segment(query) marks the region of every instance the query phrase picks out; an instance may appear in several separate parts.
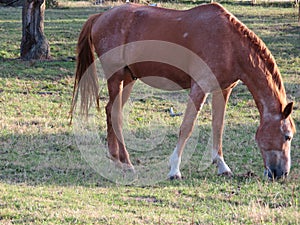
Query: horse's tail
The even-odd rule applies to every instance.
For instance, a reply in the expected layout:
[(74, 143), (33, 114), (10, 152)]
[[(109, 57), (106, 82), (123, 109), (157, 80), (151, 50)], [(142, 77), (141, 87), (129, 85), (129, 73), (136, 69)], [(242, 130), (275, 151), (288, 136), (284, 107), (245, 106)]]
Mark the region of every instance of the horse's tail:
[(87, 116), (90, 107), (92, 106), (93, 102), (96, 102), (96, 106), (99, 111), (99, 88), (97, 75), (96, 71), (94, 51), (94, 46), (92, 41), (91, 32), (92, 27), (94, 22), (101, 14), (97, 14), (92, 16), (87, 20), (82, 29), (78, 39), (77, 50), (77, 64), (73, 94), (70, 113), (71, 118), (70, 123), (72, 123), (73, 114), (75, 109), (78, 98), (79, 92), (80, 90), (80, 115)]

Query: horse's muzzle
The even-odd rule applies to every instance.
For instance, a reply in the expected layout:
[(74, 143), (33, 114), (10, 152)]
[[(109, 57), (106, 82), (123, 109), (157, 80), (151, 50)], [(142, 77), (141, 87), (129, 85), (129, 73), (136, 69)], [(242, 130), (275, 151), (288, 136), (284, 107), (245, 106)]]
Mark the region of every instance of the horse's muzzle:
[(288, 176), (289, 172), (281, 169), (272, 169), (269, 168), (265, 169), (264, 175), (268, 177), (271, 180), (275, 180), (283, 178), (286, 178)]
[(269, 177), (268, 178), (273, 180), (276, 179), (284, 178), (288, 176), (290, 169), (290, 164), (291, 166), (290, 160), (291, 162), (290, 155), (291, 154), (284, 154), (284, 152), (282, 151), (268, 151), (264, 153), (265, 159), (265, 175)]

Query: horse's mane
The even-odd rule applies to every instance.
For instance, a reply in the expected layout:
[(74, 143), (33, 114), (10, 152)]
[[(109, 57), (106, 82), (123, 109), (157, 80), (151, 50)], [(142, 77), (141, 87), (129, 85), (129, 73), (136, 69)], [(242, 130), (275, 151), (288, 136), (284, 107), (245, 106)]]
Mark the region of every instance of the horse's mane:
[[(281, 92), (285, 92), (282, 80), (279, 69), (278, 68), (274, 58), (270, 51), (262, 40), (252, 31), (245, 25), (241, 22), (234, 16), (230, 13), (224, 9), (223, 13), (227, 19), (231, 22), (232, 26), (236, 29), (243, 38), (242, 38), (245, 42), (249, 43), (249, 47), (253, 50), (258, 61), (263, 62), (265, 75), (267, 76), (271, 76), (271, 82), (274, 84), (270, 84), (274, 90), (275, 93), (279, 94), (279, 98), (283, 100), (282, 97), (286, 98), (277, 92), (283, 93)], [(278, 91), (275, 90), (277, 89)]]

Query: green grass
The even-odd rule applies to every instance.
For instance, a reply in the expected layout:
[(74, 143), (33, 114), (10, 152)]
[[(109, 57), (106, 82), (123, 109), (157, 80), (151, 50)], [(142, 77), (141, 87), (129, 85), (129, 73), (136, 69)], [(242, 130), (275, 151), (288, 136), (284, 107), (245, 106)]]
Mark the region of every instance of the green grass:
[[(68, 120), (73, 83), (75, 48), (79, 32), (88, 15), (105, 10), (109, 6), (101, 7), (76, 7), (72, 4), (62, 9), (50, 9), (46, 10), (45, 33), (50, 42), (51, 52), (54, 60), (46, 62), (23, 62), (18, 60), (21, 35), (21, 8), (0, 8), (0, 15), (0, 224), (7, 224), (300, 224), (300, 139), (297, 133), (292, 143), (292, 167), (289, 179), (285, 181), (269, 182), (263, 178), (263, 162), (255, 142), (254, 137), (259, 121), (258, 113), (252, 98), (245, 86), (241, 85), (235, 88), (228, 105), (224, 143), (225, 159), (236, 175), (232, 178), (216, 176), (216, 167), (203, 168), (202, 154), (207, 149), (210, 133), (210, 99), (204, 107), (198, 122), (197, 132), (199, 132), (197, 148), (189, 163), (181, 168), (185, 179), (181, 181), (172, 181), (164, 180), (148, 186), (126, 186), (113, 183), (94, 171), (84, 157), (78, 146)], [(296, 102), (293, 114), (298, 130), (300, 130), (300, 103), (300, 44), (299, 37), (300, 29), (297, 25), (297, 8), (259, 5), (254, 7), (230, 2), (224, 5), (263, 39), (275, 57), (281, 71), (289, 99)], [(185, 91), (171, 95), (167, 93), (157, 92), (142, 85), (137, 85), (126, 112), (130, 112), (128, 130), (142, 140), (151, 135), (151, 125), (170, 128), (162, 143), (153, 149), (154, 155), (138, 152), (132, 146), (131, 153), (133, 163), (137, 166), (148, 168), (160, 160), (157, 156), (169, 156), (175, 145), (181, 117), (169, 117), (166, 111), (171, 106), (178, 112), (184, 111)], [(104, 106), (107, 99), (106, 91), (104, 87), (101, 91), (101, 113), (97, 124), (100, 137), (104, 139), (105, 130)], [(175, 8), (189, 8), (195, 4), (174, 4), (166, 3), (165, 6)], [(168, 167), (152, 169), (163, 177), (167, 175)]]

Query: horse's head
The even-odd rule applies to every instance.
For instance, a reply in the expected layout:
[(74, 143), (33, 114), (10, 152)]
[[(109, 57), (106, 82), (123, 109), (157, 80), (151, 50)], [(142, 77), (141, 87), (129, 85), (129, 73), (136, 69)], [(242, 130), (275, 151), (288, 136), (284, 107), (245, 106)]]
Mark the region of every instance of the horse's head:
[(290, 170), (291, 162), (290, 152), (291, 150), (291, 141), (293, 136), (296, 131), (294, 123), (290, 115), (293, 107), (293, 103), (289, 103), (282, 111), (281, 115), (270, 117), (263, 121), (257, 131), (256, 136), (256, 140), (261, 151), (264, 162), (265, 170), (265, 174), (271, 179), (276, 179), (287, 176)]

